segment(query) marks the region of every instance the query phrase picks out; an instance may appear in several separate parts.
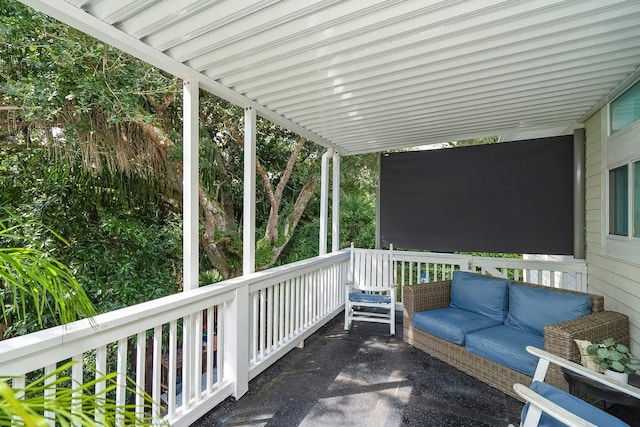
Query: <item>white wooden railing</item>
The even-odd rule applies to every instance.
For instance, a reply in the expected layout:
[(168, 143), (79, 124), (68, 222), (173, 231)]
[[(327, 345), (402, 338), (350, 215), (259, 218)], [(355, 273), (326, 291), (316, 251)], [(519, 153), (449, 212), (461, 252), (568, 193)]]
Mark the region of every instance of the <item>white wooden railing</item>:
[[(0, 342), (0, 376), (13, 376), (12, 385), (20, 389), (35, 376), (53, 372), (59, 363), (70, 360), (78, 361), (70, 373), (76, 383), (92, 382), (83, 367), (95, 370), (94, 376), (117, 372), (116, 403), (135, 403), (138, 412), (144, 411), (142, 397), (127, 392), (125, 386), (127, 376), (134, 379), (140, 389), (146, 390), (154, 401), (152, 412), (156, 423), (168, 422), (175, 426), (189, 425), (229, 396), (239, 397), (248, 391), (248, 382), (344, 309), (344, 285), (349, 265), (349, 250), (338, 252), (211, 285), (97, 316), (91, 321), (85, 320)], [(474, 271), (537, 283), (544, 277), (551, 278), (550, 286), (571, 288), (571, 278), (577, 290), (586, 290), (586, 265), (579, 261), (561, 262), (477, 257), (461, 255), (393, 251), (397, 282), (401, 287), (417, 283), (448, 279), (454, 270)], [(106, 387), (100, 381), (95, 387), (96, 393)], [(54, 391), (47, 391), (46, 398), (54, 399)]]
[[(146, 390), (154, 401), (152, 412), (157, 424), (167, 422), (175, 426), (189, 425), (227, 397), (234, 395), (239, 398), (248, 388), (248, 381), (269, 366), (340, 312), (344, 306), (344, 279), (348, 270), (349, 254), (346, 250), (230, 280), (97, 316), (91, 321), (85, 320), (0, 342), (0, 376), (11, 376), (13, 388), (22, 388), (34, 377), (53, 372), (59, 363), (70, 360), (81, 362), (74, 365), (71, 375), (75, 383), (85, 383), (95, 379), (87, 377), (85, 368), (96, 371), (95, 377), (117, 371), (116, 404), (134, 403), (139, 413), (145, 410), (142, 396), (126, 392), (126, 377), (134, 378), (140, 389)], [(105, 388), (105, 382), (98, 382), (95, 389), (96, 394)], [(54, 399), (54, 390), (47, 393), (47, 398)]]
[(396, 279), (399, 289), (400, 301), (402, 297), (401, 287), (418, 283), (426, 283), (450, 279), (454, 270), (472, 271), (484, 274), (559, 288), (587, 292), (587, 269), (586, 264), (583, 260), (559, 261), (528, 260), (509, 258), (496, 258), (467, 255), (449, 254), (422, 252), (394, 251)]

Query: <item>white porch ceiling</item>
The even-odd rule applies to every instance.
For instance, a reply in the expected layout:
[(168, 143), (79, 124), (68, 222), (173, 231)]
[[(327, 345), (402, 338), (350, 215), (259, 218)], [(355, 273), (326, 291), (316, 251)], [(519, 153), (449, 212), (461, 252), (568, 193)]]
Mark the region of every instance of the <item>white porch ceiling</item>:
[(383, 0), (22, 0), (29, 5), (182, 78), (197, 78), (203, 88), (242, 106), (254, 106), (259, 114), (343, 155), (387, 150), (489, 135), (547, 132), (577, 126), (612, 96), (621, 86), (636, 78), (640, 64), (640, 0), (614, 0)]

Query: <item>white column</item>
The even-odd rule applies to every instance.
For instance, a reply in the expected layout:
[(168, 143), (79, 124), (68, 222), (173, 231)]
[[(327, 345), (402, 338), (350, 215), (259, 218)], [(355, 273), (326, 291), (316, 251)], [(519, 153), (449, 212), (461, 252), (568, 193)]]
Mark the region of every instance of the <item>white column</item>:
[(248, 365), (249, 357), (249, 320), (249, 291), (247, 283), (236, 290), (236, 296), (233, 300), (223, 304), (223, 334), (224, 340), (223, 363), (224, 377), (232, 381), (234, 386), (233, 396), (238, 399), (248, 391), (249, 373)]
[(183, 221), (183, 292), (198, 288), (199, 282), (198, 278), (199, 272), (199, 217), (198, 213), (199, 205), (198, 199), (199, 185), (199, 161), (198, 157), (199, 149), (199, 117), (198, 113), (199, 105), (199, 81), (187, 78), (183, 83)]
[(333, 155), (333, 151), (330, 147), (322, 156), (321, 165), (321, 189), (320, 212), (319, 248), (319, 255), (324, 255), (327, 253), (328, 227), (328, 203), (329, 169), (329, 159)]
[(255, 272), (255, 250), (256, 246), (255, 237), (255, 225), (256, 209), (255, 211), (256, 187), (256, 110), (250, 107), (245, 108), (244, 122), (244, 182), (243, 205), (243, 275), (247, 275)]
[(333, 162), (332, 195), (332, 252), (338, 251), (340, 243), (340, 171), (340, 155), (336, 152), (333, 156)]

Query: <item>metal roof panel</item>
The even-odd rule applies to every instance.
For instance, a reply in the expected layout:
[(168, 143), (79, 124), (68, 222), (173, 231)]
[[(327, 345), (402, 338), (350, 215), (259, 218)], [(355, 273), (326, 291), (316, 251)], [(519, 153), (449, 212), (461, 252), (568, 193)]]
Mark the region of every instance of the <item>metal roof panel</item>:
[(199, 78), (201, 87), (242, 106), (254, 106), (261, 115), (320, 144), (336, 148), (342, 154), (387, 150), (486, 135), (550, 132), (573, 127), (638, 74), (640, 63), (640, 3), (636, 0), (466, 0), (312, 0), (306, 1), (280, 0), (22, 0), (32, 6), (182, 78)]

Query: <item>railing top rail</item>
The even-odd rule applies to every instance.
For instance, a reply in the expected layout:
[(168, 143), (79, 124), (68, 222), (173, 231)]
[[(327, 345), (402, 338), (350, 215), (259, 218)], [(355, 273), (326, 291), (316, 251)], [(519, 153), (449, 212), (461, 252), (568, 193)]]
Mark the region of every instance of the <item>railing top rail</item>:
[(565, 261), (547, 260), (530, 260), (510, 258), (475, 257), (474, 257), (473, 256), (472, 263), (475, 266), (482, 267), (483, 265), (534, 270), (547, 270), (554, 271), (575, 272), (579, 273), (584, 272), (586, 265), (585, 260), (569, 260)]
[(440, 253), (407, 251), (399, 251), (394, 251), (394, 258), (399, 261), (437, 260), (440, 262), (462, 263), (471, 261), (473, 257), (469, 255)]
[(283, 265), (254, 273), (243, 277), (251, 283), (262, 281), (268, 279), (281, 278), (286, 281), (287, 276), (295, 277), (294, 276), (326, 266), (335, 264), (337, 262), (349, 260), (349, 253), (350, 249), (341, 249), (341, 250), (323, 255), (294, 262), (290, 264)]
[[(91, 319), (84, 319), (0, 342), (0, 366), (3, 374), (11, 371), (7, 366), (16, 362), (26, 369), (30, 363), (28, 358), (45, 351), (51, 355), (52, 362), (62, 360), (66, 357), (93, 349), (112, 342), (123, 337), (137, 333), (168, 321), (226, 301), (232, 300), (239, 281), (233, 278), (233, 282), (223, 287), (206, 287), (161, 298), (99, 315)], [(61, 349), (63, 343), (66, 350)]]
[(427, 252), (403, 251), (397, 250), (393, 255), (395, 260), (400, 261), (429, 262), (459, 264), (471, 267), (480, 267), (487, 266), (505, 268), (527, 269), (532, 270), (543, 270), (584, 273), (586, 268), (586, 264), (584, 260), (568, 260), (564, 261), (548, 260), (530, 260), (511, 258), (486, 257), (458, 254), (437, 253)]

